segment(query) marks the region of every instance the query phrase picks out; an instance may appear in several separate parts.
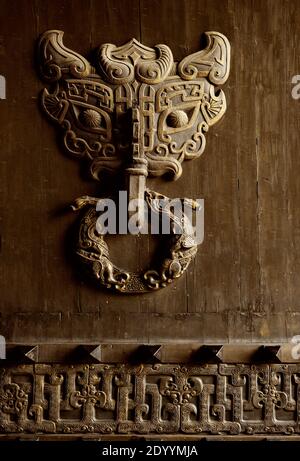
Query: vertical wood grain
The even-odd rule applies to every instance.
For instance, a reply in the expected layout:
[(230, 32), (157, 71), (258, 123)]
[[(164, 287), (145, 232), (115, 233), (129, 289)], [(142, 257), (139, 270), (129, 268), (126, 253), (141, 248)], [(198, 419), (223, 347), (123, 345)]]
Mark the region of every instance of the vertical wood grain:
[[(300, 14), (298, 0), (184, 0), (98, 0), (20, 0), (16, 2), (0, 0), (0, 73), (7, 78), (7, 100), (0, 100), (0, 132), (1, 148), (0, 171), (0, 231), (1, 235), (0, 268), (0, 333), (12, 341), (38, 340), (50, 341), (137, 341), (152, 342), (202, 340), (208, 342), (276, 342), (300, 333), (300, 188), (299, 184), (300, 102), (291, 98), (292, 76), (300, 73), (299, 26)], [(39, 110), (38, 96), (42, 87), (34, 62), (34, 51), (38, 35), (50, 28), (65, 30), (65, 45), (89, 57), (93, 48), (108, 42), (120, 45), (134, 36), (150, 47), (160, 42), (169, 44), (177, 61), (204, 46), (202, 33), (211, 30), (221, 31), (229, 38), (232, 48), (232, 66), (230, 76), (224, 88), (228, 104), (227, 114), (208, 132), (206, 149), (201, 158), (184, 164), (182, 177), (175, 183), (158, 178), (149, 180), (149, 187), (171, 197), (205, 198), (205, 237), (195, 260), (183, 277), (167, 289), (141, 296), (123, 296), (92, 288), (75, 270), (70, 249), (73, 226), (78, 218), (66, 208), (77, 196), (103, 194), (106, 184), (90, 181), (79, 162), (68, 157), (61, 147), (57, 130)], [(130, 236), (110, 239), (112, 259), (132, 269), (145, 268), (155, 248), (155, 238)]]

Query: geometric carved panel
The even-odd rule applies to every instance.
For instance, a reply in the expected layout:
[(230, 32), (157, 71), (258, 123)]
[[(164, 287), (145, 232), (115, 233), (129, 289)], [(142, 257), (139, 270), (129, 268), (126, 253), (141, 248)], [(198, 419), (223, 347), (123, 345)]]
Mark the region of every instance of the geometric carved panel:
[(61, 434), (120, 434), (135, 435), (155, 434), (216, 435), (220, 434), (243, 435), (263, 434), (268, 435), (295, 435), (300, 433), (300, 364), (253, 365), (245, 364), (234, 365), (216, 364), (199, 366), (161, 365), (142, 365), (136, 366), (99, 364), (93, 365), (38, 365), (22, 365), (0, 369), (0, 432), (8, 434), (32, 433)]

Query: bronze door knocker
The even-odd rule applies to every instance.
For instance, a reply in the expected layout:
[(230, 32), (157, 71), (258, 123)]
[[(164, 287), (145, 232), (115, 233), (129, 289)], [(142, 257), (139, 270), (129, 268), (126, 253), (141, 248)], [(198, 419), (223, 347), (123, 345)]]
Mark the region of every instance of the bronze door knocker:
[[(124, 171), (127, 177), (128, 199), (145, 201), (147, 207), (162, 218), (165, 214), (171, 222), (169, 244), (158, 267), (139, 273), (132, 273), (118, 268), (110, 259), (107, 243), (104, 239), (104, 231), (99, 224), (99, 212), (96, 206), (100, 199), (93, 197), (81, 197), (74, 202), (73, 209), (88, 208), (80, 223), (76, 252), (91, 276), (102, 286), (114, 289), (122, 293), (141, 293), (162, 288), (182, 275), (197, 252), (197, 242), (191, 231), (191, 221), (184, 211), (179, 215), (166, 206), (167, 197), (146, 188), (146, 176), (161, 176), (168, 172), (176, 180), (182, 173), (182, 161), (200, 157), (205, 147), (205, 132), (222, 117), (226, 110), (226, 99), (223, 91), (215, 88), (227, 81), (230, 65), (230, 46), (226, 36), (216, 32), (206, 32), (207, 44), (205, 49), (188, 56), (178, 63), (174, 62), (172, 52), (168, 46), (160, 45), (150, 48), (133, 39), (121, 47), (106, 43), (98, 49), (94, 68), (83, 56), (63, 46), (63, 31), (49, 30), (40, 37), (38, 48), (41, 78), (54, 85), (50, 92), (44, 88), (42, 95), (42, 106), (47, 115), (62, 128), (64, 146), (68, 152), (80, 158), (88, 159), (91, 176), (98, 181), (102, 171)], [(144, 225), (144, 208), (138, 209), (140, 225)], [(124, 123), (130, 127), (130, 137), (123, 127)], [(189, 199), (190, 208), (196, 208), (196, 203)]]

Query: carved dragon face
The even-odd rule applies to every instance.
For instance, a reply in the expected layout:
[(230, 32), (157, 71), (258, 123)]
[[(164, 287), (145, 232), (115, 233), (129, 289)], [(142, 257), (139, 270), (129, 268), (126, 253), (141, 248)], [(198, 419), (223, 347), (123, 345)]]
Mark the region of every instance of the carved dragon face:
[(228, 79), (230, 60), (230, 46), (226, 37), (216, 32), (206, 32), (208, 44), (205, 49), (186, 57), (178, 64), (174, 62), (170, 48), (165, 45), (158, 45), (153, 48), (148, 48), (134, 39), (119, 48), (109, 43), (102, 45), (97, 54), (95, 68), (83, 57), (65, 47), (62, 42), (63, 31), (46, 31), (41, 37), (39, 43), (39, 51), (42, 77), (47, 81), (56, 83), (52, 94), (45, 88), (42, 95), (42, 105), (47, 114), (64, 129), (64, 144), (68, 152), (80, 156), (87, 156), (91, 161), (91, 172), (98, 180), (101, 170), (114, 170), (127, 167), (138, 168), (142, 166), (150, 176), (158, 176), (170, 171), (175, 179), (182, 174), (181, 162), (185, 159), (194, 159), (201, 155), (205, 147), (205, 134), (210, 126), (217, 122), (226, 111), (226, 100), (223, 91), (216, 89), (216, 85), (221, 85)]

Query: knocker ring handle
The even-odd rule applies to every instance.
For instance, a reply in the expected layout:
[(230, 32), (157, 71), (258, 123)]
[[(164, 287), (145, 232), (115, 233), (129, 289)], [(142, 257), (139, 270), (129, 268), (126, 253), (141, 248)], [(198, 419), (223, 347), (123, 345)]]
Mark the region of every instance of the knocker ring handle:
[[(197, 252), (197, 244), (193, 234), (193, 230), (191, 220), (183, 211), (179, 217), (169, 206), (161, 206), (162, 200), (165, 205), (169, 201), (167, 197), (147, 189), (145, 193), (145, 200), (151, 211), (161, 216), (165, 214), (171, 224), (170, 228), (171, 232), (170, 239), (163, 258), (155, 269), (149, 269), (140, 273), (134, 273), (123, 270), (118, 267), (111, 261), (108, 246), (97, 222), (99, 215), (96, 206), (99, 199), (87, 196), (77, 199), (72, 207), (76, 211), (84, 207), (88, 208), (80, 222), (76, 252), (87, 273), (101, 286), (123, 293), (140, 293), (152, 291), (165, 287), (177, 279), (184, 273)], [(196, 202), (188, 201), (194, 209), (198, 206)]]

